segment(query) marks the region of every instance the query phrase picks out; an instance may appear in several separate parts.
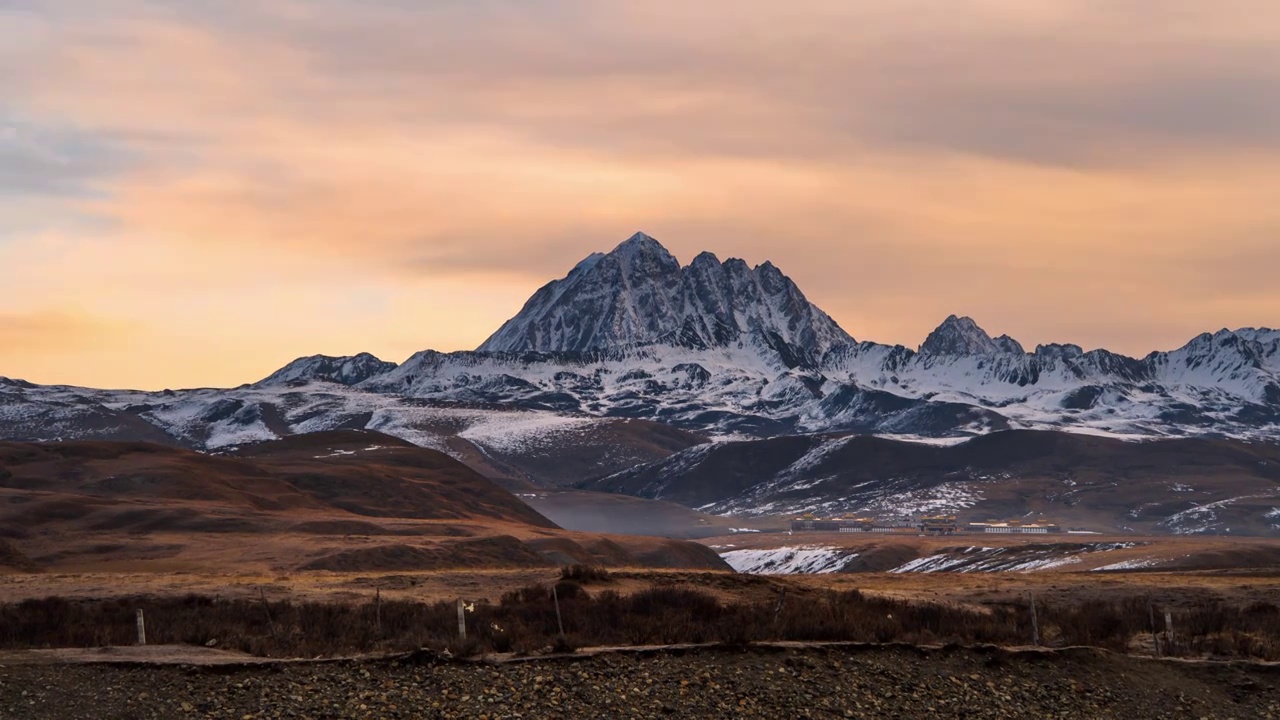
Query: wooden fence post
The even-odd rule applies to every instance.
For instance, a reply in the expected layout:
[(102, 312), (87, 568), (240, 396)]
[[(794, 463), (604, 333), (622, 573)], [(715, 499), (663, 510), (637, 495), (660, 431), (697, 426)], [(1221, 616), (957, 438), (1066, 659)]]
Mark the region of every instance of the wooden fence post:
[(558, 601), (558, 594), (556, 586), (554, 584), (552, 588), (553, 592), (553, 601), (554, 603), (559, 634), (562, 638), (564, 636), (564, 632), (560, 607)]
[(260, 589), (260, 598), (263, 605), (268, 623), (270, 632), (272, 636), (276, 636), (276, 631), (269, 604), (265, 596), (265, 592), (261, 586)]
[(463, 600), (460, 597), (457, 602), (457, 613), (459, 637), (464, 640), (466, 639), (465, 609)]
[(137, 641), (140, 646), (146, 646), (146, 635), (145, 628), (144, 611), (141, 609), (137, 609), (136, 614)]
[(382, 635), (381, 610), (380, 595), (380, 587), (376, 588), (375, 601), (375, 619), (376, 629), (379, 636)]
[(1172, 626), (1172, 615), (1171, 611), (1165, 611), (1165, 618), (1166, 640), (1166, 647), (1172, 650), (1174, 647), (1174, 634)]
[(1156, 626), (1153, 601), (1149, 600), (1149, 615), (1150, 629), (1153, 645), (1153, 653), (1156, 658), (1161, 655), (1159, 639)]
[(1030, 593), (1030, 604), (1032, 628), (1032, 635), (1033, 645), (1038, 646), (1040, 645), (1040, 640), (1038, 626), (1038, 621), (1034, 595), (1034, 593)]

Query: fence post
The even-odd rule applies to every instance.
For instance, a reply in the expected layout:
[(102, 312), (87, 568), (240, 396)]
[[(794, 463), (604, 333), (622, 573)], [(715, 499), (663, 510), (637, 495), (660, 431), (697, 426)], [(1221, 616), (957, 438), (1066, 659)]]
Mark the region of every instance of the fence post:
[(560, 607), (558, 601), (558, 594), (556, 586), (554, 584), (552, 588), (553, 593), (553, 597), (559, 634), (562, 638), (564, 636), (564, 632)]
[(1156, 627), (1154, 608), (1154, 603), (1149, 598), (1149, 615), (1150, 629), (1153, 645), (1153, 653), (1155, 657), (1161, 656), (1159, 639)]
[(1166, 611), (1165, 614), (1166, 642), (1166, 647), (1173, 649), (1174, 647), (1174, 634), (1172, 626), (1172, 615), (1171, 611)]
[(375, 617), (376, 629), (379, 636), (382, 635), (381, 610), (380, 595), (380, 587), (376, 588), (375, 601)]
[(268, 622), (270, 632), (272, 636), (276, 636), (276, 631), (269, 604), (265, 596), (265, 592), (261, 586), (260, 589), (260, 599), (264, 607), (266, 618)]
[(145, 628), (144, 611), (141, 609), (136, 609), (136, 616), (137, 640), (139, 646), (146, 646), (146, 635)]
[(464, 602), (460, 597), (457, 602), (457, 608), (458, 630), (460, 639), (465, 640), (466, 636), (465, 611)]
[(1030, 604), (1032, 628), (1032, 635), (1033, 645), (1038, 646), (1040, 645), (1040, 641), (1038, 627), (1038, 621), (1034, 596), (1034, 593), (1029, 593), (1030, 597)]

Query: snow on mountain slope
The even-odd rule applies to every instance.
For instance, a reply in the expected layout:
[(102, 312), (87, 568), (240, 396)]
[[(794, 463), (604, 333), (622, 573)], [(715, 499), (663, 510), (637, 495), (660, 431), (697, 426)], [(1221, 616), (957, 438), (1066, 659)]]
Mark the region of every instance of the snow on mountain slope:
[(250, 385), (228, 390), (205, 389), (161, 392), (107, 391), (23, 384), (0, 381), (0, 436), (28, 440), (87, 439), (142, 440), (214, 451), (291, 435), (341, 429), (374, 429), (452, 455), (491, 477), (547, 484), (565, 484), (608, 474), (657, 459), (704, 441), (702, 437), (645, 421), (577, 415), (508, 406), (433, 402), (374, 393), (327, 381), (297, 382), (286, 385)]
[(1084, 352), (1075, 345), (1047, 345), (1027, 354), (1016, 341), (1006, 337), (992, 339), (969, 319), (951, 317), (917, 351), (868, 343), (837, 348), (825, 356), (819, 369), (828, 379), (912, 399), (968, 405), (995, 413), (1013, 427), (1062, 429), (1157, 437), (1168, 435), (1219, 435), (1262, 438), (1275, 437), (1280, 429), (1280, 331), (1247, 329), (1200, 336), (1176, 351), (1153, 353), (1140, 361), (1103, 350)]
[(322, 355), (316, 355), (295, 360), (258, 383), (258, 385), (267, 386), (322, 380), (326, 380), (347, 385), (354, 385), (377, 375), (381, 375), (395, 368), (397, 364), (383, 361), (368, 353), (361, 353), (354, 356), (344, 357), (334, 357)]
[(643, 233), (637, 233), (606, 255), (595, 254), (582, 261), (564, 278), (542, 287), (519, 312), (481, 346), (479, 352), (583, 352), (661, 344), (699, 348), (722, 347), (751, 335), (820, 355), (835, 345), (852, 341), (829, 316), (808, 302), (797, 286), (769, 262), (752, 269), (736, 258), (721, 263), (712, 253), (702, 253), (685, 268), (659, 243)]
[(525, 427), (536, 437), (580, 437), (588, 417), (655, 421), (710, 436), (774, 436), (798, 433), (845, 432), (931, 438), (958, 438), (1017, 428), (1057, 429), (1116, 437), (1219, 436), (1267, 440), (1280, 437), (1280, 331), (1253, 328), (1200, 335), (1182, 348), (1137, 359), (1067, 344), (1042, 345), (1029, 352), (1009, 336), (992, 337), (970, 318), (950, 316), (917, 349), (855, 341), (769, 262), (753, 267), (704, 252), (684, 268), (658, 241), (640, 232), (608, 253), (595, 253), (538, 292), (476, 352), (420, 352), (398, 366), (369, 355), (300, 358), (251, 387), (152, 393), (35, 386), (0, 378), (0, 437), (32, 439), (72, 436), (168, 438), (193, 447), (214, 448), (287, 434), (344, 427), (376, 427), (432, 447), (468, 439), (439, 414), (466, 406), (482, 413), (534, 413), (541, 420), (494, 425), (508, 429), (476, 437), (498, 452), (504, 434), (519, 438)]
[(1017, 430), (979, 436), (958, 444), (936, 446), (863, 436), (810, 435), (715, 443), (688, 449), (664, 459), (583, 484), (582, 488), (674, 502), (711, 514), (746, 515), (846, 514), (891, 518), (930, 514), (962, 514), (971, 518), (1048, 517), (1063, 524), (1117, 531), (1266, 534), (1276, 532), (1270, 515), (1280, 497), (1280, 444), (1189, 438), (1136, 442), (1071, 433)]
[(797, 546), (757, 550), (753, 549), (733, 550), (719, 554), (737, 573), (776, 575), (799, 574), (826, 574), (839, 572), (858, 556), (852, 553), (835, 548), (820, 546)]
[(988, 547), (976, 546), (952, 548), (945, 552), (916, 559), (888, 571), (895, 574), (910, 573), (937, 573), (941, 572), (964, 573), (1013, 572), (1025, 573), (1043, 571), (1078, 564), (1084, 561), (1084, 556), (1130, 549), (1136, 547), (1138, 543), (1121, 542), (1117, 543), (1056, 544), (1050, 543), (1017, 547)]
[(787, 432), (793, 430), (794, 416), (788, 418), (788, 410), (816, 400), (821, 378), (813, 373), (790, 368), (769, 349), (748, 338), (723, 347), (691, 348), (658, 345), (588, 353), (418, 353), (393, 371), (360, 384), (361, 389), (422, 399), (511, 404), (520, 407), (607, 416), (651, 419), (714, 432)]
[(1180, 349), (1167, 353), (1155, 353), (1149, 357), (1154, 379), (1162, 385), (1187, 393), (1188, 399), (1197, 400), (1207, 392), (1264, 402), (1280, 380), (1280, 355), (1276, 352), (1280, 343), (1280, 332), (1249, 329), (1234, 332), (1225, 329), (1213, 334), (1202, 334)]

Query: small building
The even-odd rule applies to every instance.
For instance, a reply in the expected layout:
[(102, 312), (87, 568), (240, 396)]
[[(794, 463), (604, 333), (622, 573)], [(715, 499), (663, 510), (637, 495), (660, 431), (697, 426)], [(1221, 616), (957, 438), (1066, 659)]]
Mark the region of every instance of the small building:
[(811, 515), (805, 515), (792, 519), (790, 529), (794, 532), (876, 533), (914, 533), (918, 531), (918, 524), (909, 521), (901, 520), (884, 521), (868, 517), (841, 517), (826, 519), (819, 519)]
[(919, 521), (919, 527), (921, 531), (926, 534), (954, 534), (960, 529), (955, 515), (937, 515), (935, 516), (922, 516)]

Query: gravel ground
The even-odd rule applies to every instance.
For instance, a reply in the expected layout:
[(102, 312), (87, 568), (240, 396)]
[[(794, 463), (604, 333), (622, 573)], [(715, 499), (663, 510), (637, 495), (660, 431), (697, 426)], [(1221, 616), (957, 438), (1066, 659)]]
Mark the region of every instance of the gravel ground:
[(1094, 720), (1100, 718), (1280, 718), (1280, 667), (1238, 664), (1214, 665), (1152, 661), (1085, 650), (1056, 653), (1008, 653), (1000, 651), (824, 648), (735, 651), (706, 649), (682, 653), (614, 654), (574, 659), (542, 659), (517, 663), (349, 662), (242, 667), (209, 667), (82, 664), (0, 665), (0, 718), (19, 720), (139, 720), (153, 718), (316, 718), (592, 718), (1061, 718)]

